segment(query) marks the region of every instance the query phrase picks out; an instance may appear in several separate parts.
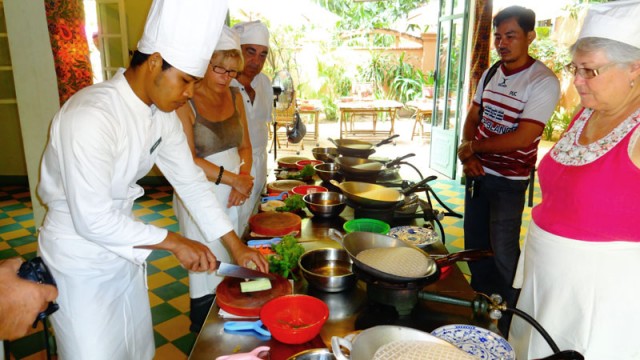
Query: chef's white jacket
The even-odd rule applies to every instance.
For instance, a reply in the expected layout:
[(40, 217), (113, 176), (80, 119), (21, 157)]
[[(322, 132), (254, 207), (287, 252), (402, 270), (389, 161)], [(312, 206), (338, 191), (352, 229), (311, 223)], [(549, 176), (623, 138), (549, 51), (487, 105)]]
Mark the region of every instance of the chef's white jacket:
[(43, 156), (38, 194), (48, 210), (39, 238), (39, 250), (58, 283), (60, 310), (52, 316), (59, 353), (63, 359), (151, 359), (155, 350), (145, 273), (142, 266), (150, 252), (134, 246), (158, 244), (167, 236), (167, 230), (137, 221), (132, 214), (133, 201), (145, 192), (137, 183), (156, 164), (183, 200), (208, 241), (218, 238), (233, 229), (202, 170), (194, 164), (181, 124), (175, 112), (166, 113), (146, 105), (134, 94), (121, 70), (111, 80), (83, 89), (71, 98), (54, 117), (50, 131), (50, 138)]

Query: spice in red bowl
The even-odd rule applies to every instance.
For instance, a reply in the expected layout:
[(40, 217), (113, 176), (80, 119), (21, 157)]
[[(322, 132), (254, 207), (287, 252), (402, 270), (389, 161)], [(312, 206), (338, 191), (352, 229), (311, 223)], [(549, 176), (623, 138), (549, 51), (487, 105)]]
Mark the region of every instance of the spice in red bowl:
[(296, 294), (294, 295), (286, 295), (278, 297), (267, 302), (262, 308), (260, 312), (260, 318), (275, 339), (286, 344), (301, 344), (310, 341), (317, 336), (329, 316), (329, 309), (326, 303), (319, 299), (308, 295)]

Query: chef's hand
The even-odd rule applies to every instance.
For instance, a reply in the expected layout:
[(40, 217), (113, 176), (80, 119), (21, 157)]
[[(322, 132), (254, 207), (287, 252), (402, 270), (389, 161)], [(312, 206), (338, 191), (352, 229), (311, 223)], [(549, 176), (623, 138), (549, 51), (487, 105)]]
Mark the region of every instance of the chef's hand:
[(228, 199), (227, 208), (229, 208), (235, 206), (240, 206), (242, 205), (249, 199), (250, 193), (245, 194), (240, 192), (235, 189), (232, 189), (229, 195)]
[(234, 183), (232, 187), (240, 193), (248, 196), (251, 194), (254, 184), (254, 179), (251, 175), (245, 174), (238, 174)]
[(468, 177), (474, 177), (486, 175), (485, 174), (484, 170), (480, 161), (476, 156), (472, 156), (466, 160), (463, 164), (463, 170), (464, 174)]
[(248, 267), (253, 263), (260, 272), (268, 273), (269, 268), (267, 258), (256, 249), (249, 247), (240, 240), (234, 231), (232, 231), (220, 237), (225, 244), (229, 250), (231, 255), (235, 260), (238, 265)]
[(472, 141), (463, 140), (461, 144), (459, 146), (457, 150), (457, 153), (458, 157), (463, 164), (469, 159), (474, 156), (474, 153), (472, 147)]
[(12, 340), (23, 336), (27, 334), (39, 313), (46, 309), (50, 301), (54, 301), (59, 294), (55, 286), (37, 283), (20, 278), (17, 274), (19, 268), (22, 263), (22, 259), (18, 258), (13, 258), (0, 261), (0, 340)]
[(206, 271), (211, 272), (216, 269), (216, 257), (207, 246), (197, 241), (191, 240), (179, 234), (169, 231), (166, 238), (162, 242), (155, 245), (145, 246), (139, 248), (167, 250), (174, 254), (183, 267), (188, 270), (198, 272)]

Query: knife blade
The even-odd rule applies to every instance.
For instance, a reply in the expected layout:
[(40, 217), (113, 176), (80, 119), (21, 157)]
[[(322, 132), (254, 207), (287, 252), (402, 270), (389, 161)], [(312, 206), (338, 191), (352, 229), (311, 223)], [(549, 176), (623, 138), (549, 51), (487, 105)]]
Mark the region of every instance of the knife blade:
[(246, 279), (267, 278), (271, 280), (275, 279), (275, 275), (268, 273), (264, 273), (259, 271), (229, 263), (225, 263), (217, 260), (216, 262), (217, 266), (217, 274), (220, 275)]

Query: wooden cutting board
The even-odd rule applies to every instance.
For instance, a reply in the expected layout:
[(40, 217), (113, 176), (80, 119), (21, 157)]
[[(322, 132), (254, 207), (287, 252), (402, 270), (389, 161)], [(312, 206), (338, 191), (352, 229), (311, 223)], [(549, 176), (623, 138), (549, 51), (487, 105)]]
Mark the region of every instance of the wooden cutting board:
[(266, 236), (283, 236), (301, 230), (301, 217), (290, 212), (263, 212), (253, 215), (249, 220), (250, 229), (254, 233)]
[(292, 290), (290, 282), (281, 276), (276, 275), (276, 279), (271, 281), (272, 289), (256, 292), (242, 293), (240, 289), (240, 283), (245, 279), (226, 277), (218, 286), (216, 292), (216, 302), (220, 308), (234, 315), (259, 317), (262, 306), (271, 299), (281, 296), (291, 294)]

